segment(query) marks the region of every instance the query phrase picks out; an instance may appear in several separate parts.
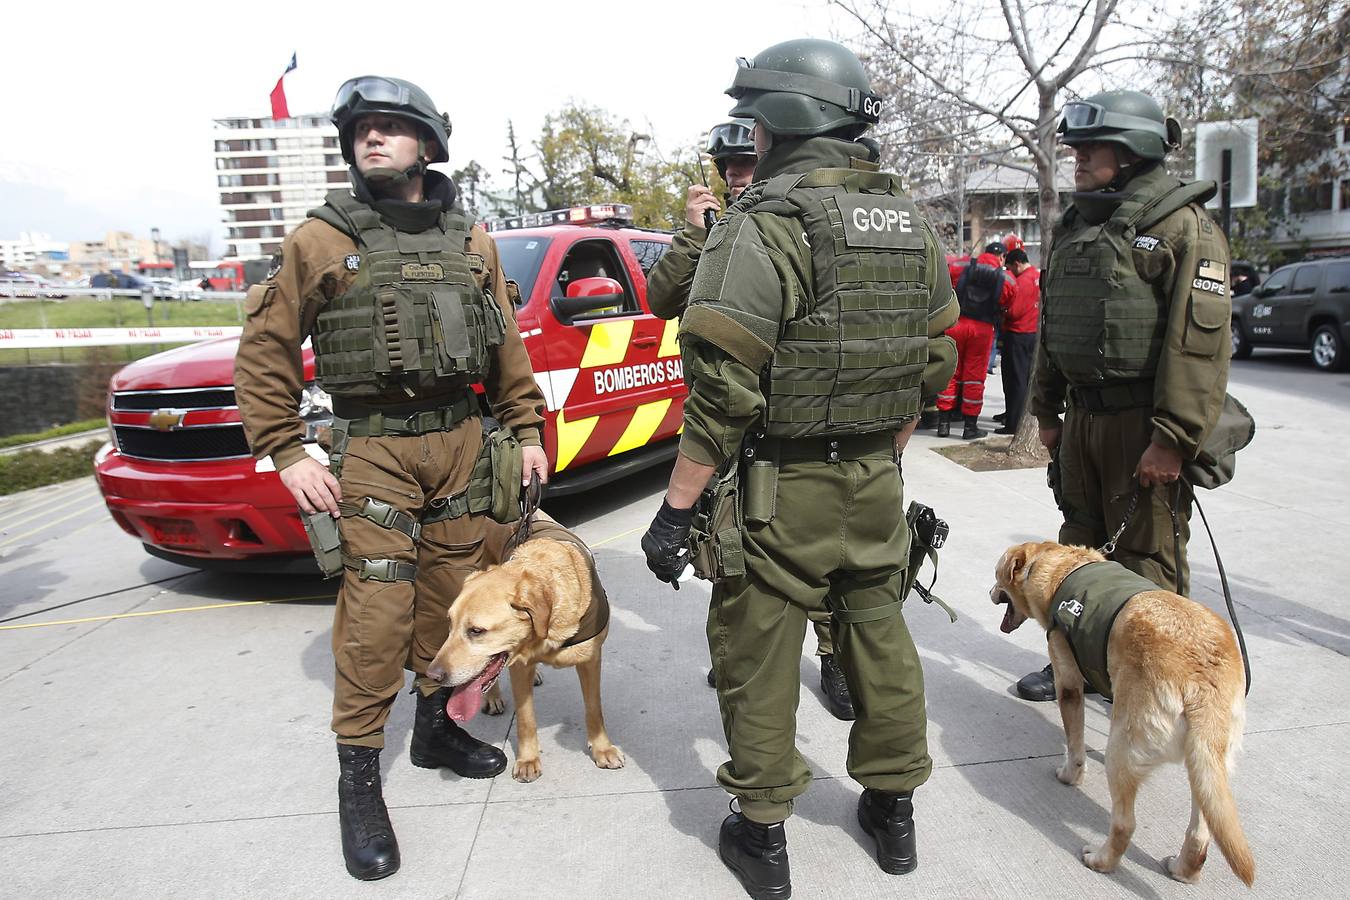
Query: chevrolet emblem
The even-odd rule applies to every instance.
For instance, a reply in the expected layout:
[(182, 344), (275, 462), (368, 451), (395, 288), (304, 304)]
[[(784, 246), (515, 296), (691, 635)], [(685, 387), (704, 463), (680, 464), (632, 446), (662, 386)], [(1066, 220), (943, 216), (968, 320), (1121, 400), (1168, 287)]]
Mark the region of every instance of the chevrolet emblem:
[(157, 409), (150, 415), (148, 421), (149, 426), (157, 431), (168, 432), (182, 426), (186, 414), (186, 410), (170, 409)]

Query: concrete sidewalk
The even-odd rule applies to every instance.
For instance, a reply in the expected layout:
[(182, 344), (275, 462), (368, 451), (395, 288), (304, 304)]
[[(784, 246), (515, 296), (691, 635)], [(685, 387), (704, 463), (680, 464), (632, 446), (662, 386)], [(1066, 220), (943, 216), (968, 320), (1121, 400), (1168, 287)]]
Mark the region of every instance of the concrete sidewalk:
[[(626, 769), (599, 771), (586, 756), (581, 697), (572, 672), (548, 670), (536, 696), (545, 773), (539, 782), (473, 781), (413, 767), (406, 758), (413, 702), (404, 694), (396, 705), (383, 758), (385, 793), (402, 848), (403, 870), (380, 883), (355, 883), (343, 870), (337, 836), (336, 767), (328, 719), (332, 679), (329, 600), (331, 582), (196, 574), (147, 557), (110, 522), (91, 524), (77, 538), (4, 549), (3, 530), (33, 502), (23, 494), (0, 506), (0, 620), (43, 627), (0, 629), (0, 854), (7, 870), (0, 897), (739, 898), (745, 895), (716, 857), (717, 830), (728, 801), (713, 777), (726, 752), (713, 694), (705, 685), (707, 585), (695, 581), (677, 593), (653, 582), (637, 545), (665, 485), (657, 471), (551, 508), (593, 545), (615, 610), (605, 655), (604, 702), (610, 733), (628, 756)], [(929, 451), (937, 439), (919, 434), (904, 461), (909, 496), (933, 505), (952, 526), (937, 590), (962, 616), (954, 626), (940, 610), (911, 599), (905, 613), (925, 663), (934, 773), (916, 798), (921, 868), (903, 879), (881, 874), (853, 814), (859, 788), (845, 774), (848, 725), (830, 718), (821, 701), (812, 637), (804, 646), (798, 744), (816, 776), (787, 826), (796, 898), (1343, 897), (1350, 871), (1340, 834), (1350, 795), (1350, 718), (1343, 690), (1350, 681), (1350, 484), (1343, 461), (1350, 434), (1350, 378), (1249, 365), (1235, 369), (1233, 389), (1261, 423), (1233, 485), (1201, 498), (1224, 556), (1253, 662), (1246, 740), (1234, 782), (1241, 817), (1259, 866), (1255, 892), (1247, 892), (1215, 850), (1199, 887), (1174, 883), (1157, 863), (1178, 850), (1190, 807), (1183, 769), (1160, 769), (1140, 794), (1134, 843), (1115, 875), (1095, 875), (1077, 860), (1081, 847), (1101, 841), (1110, 817), (1101, 756), (1108, 724), (1101, 700), (1088, 701), (1089, 766), (1080, 789), (1055, 781), (1063, 736), (1054, 704), (1025, 704), (1010, 693), (1011, 682), (1046, 663), (1043, 635), (1032, 626), (1006, 637), (987, 595), (994, 562), (1009, 543), (1053, 536), (1060, 521), (1040, 469), (974, 474)], [(1192, 550), (1196, 599), (1222, 609), (1214, 565), (1197, 516)], [(470, 730), (513, 751), (512, 707), (505, 716), (474, 718)], [(1303, 378), (1324, 379), (1325, 397), (1300, 389)], [(998, 412), (997, 377), (985, 412)], [(253, 599), (279, 602), (203, 609)]]

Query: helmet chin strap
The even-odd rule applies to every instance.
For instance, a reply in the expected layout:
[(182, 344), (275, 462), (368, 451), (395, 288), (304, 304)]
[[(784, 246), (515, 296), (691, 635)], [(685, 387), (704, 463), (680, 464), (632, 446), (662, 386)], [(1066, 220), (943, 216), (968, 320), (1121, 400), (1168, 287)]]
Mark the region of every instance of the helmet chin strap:
[(417, 161), (412, 165), (402, 170), (390, 167), (375, 167), (364, 173), (363, 177), (373, 194), (380, 193), (406, 185), (416, 177), (424, 175), (428, 170), (426, 160), (426, 140), (419, 137)]

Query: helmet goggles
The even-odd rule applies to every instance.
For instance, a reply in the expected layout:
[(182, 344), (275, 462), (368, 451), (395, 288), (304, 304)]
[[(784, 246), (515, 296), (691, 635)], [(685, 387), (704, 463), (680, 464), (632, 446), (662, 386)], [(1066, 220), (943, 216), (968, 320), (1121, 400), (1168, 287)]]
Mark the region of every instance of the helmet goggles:
[(883, 99), (879, 94), (846, 86), (812, 75), (768, 69), (756, 69), (754, 60), (739, 56), (736, 61), (737, 71), (726, 93), (739, 100), (746, 91), (780, 92), (795, 93), (837, 105), (860, 120), (873, 124), (879, 122)]
[(357, 105), (366, 104), (383, 107), (408, 107), (412, 105), (413, 99), (409, 87), (382, 76), (361, 76), (350, 79), (339, 88), (331, 114), (334, 119), (346, 118)]
[(1063, 142), (1091, 140), (1096, 132), (1104, 130), (1140, 130), (1155, 134), (1165, 141), (1169, 138), (1166, 124), (1149, 118), (1114, 112), (1097, 103), (1086, 101), (1073, 101), (1065, 104), (1056, 130)]
[(750, 127), (739, 120), (716, 125), (709, 134), (706, 152), (714, 158), (754, 154), (754, 143)]

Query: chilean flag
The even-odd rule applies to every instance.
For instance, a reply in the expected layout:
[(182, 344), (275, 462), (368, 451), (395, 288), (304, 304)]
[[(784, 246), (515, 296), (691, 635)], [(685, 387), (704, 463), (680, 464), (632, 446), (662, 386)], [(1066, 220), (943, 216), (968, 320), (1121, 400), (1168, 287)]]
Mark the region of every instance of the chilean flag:
[(270, 95), (273, 120), (285, 119), (290, 117), (284, 90), (284, 79), (286, 75), (297, 67), (296, 55), (294, 52), (283, 74), (278, 80)]

